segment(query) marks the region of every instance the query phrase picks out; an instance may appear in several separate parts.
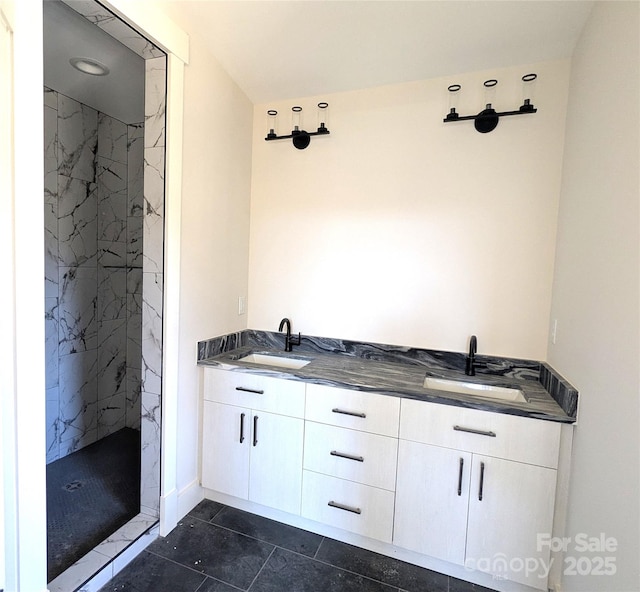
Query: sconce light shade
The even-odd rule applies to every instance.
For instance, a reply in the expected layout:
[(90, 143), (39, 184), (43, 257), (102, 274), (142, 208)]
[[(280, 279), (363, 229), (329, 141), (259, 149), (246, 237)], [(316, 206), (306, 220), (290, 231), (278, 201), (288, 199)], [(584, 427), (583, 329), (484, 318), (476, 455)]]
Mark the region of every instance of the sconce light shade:
[(286, 139), (292, 139), (293, 146), (300, 150), (306, 149), (309, 145), (311, 140), (311, 136), (322, 135), (326, 135), (330, 133), (325, 124), (326, 118), (326, 110), (329, 105), (325, 102), (318, 103), (319, 116), (319, 125), (316, 132), (308, 132), (301, 128), (301, 116), (302, 108), (298, 106), (292, 107), (293, 119), (293, 129), (290, 134), (278, 136), (275, 132), (275, 118), (277, 111), (268, 109), (267, 114), (270, 120), (267, 136), (265, 138), (266, 141)]

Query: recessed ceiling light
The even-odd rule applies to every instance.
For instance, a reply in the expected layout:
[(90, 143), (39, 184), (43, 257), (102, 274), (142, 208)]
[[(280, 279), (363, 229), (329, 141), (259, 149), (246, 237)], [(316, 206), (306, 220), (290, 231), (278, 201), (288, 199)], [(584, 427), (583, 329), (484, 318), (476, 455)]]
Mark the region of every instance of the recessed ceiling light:
[(97, 76), (104, 76), (109, 74), (109, 68), (96, 60), (89, 58), (82, 58), (76, 57), (69, 60), (71, 65), (78, 70), (84, 73)]

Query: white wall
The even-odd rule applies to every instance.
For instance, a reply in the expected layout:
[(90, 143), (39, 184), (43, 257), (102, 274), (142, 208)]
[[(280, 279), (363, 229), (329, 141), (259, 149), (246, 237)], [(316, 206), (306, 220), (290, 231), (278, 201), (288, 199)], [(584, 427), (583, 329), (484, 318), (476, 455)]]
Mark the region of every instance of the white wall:
[[(249, 286), (249, 327), (276, 331), (280, 319), (288, 315), (302, 333), (457, 351), (465, 350), (472, 332), (478, 335), (480, 353), (542, 359), (546, 354), (569, 67), (568, 61), (556, 61), (290, 101), (254, 107), (254, 117)], [(499, 81), (494, 106), (500, 111), (516, 109), (523, 102), (521, 76), (532, 71), (538, 73), (534, 99), (538, 114), (503, 118), (495, 131), (485, 135), (475, 131), (472, 122), (442, 123), (449, 108), (448, 84), (462, 83), (459, 113), (478, 113), (485, 105), (483, 81), (496, 77)], [(307, 131), (317, 128), (316, 105), (319, 100), (329, 101), (329, 136), (313, 138), (307, 150), (297, 151), (289, 141), (265, 142), (268, 108), (278, 109), (278, 134), (291, 131), (291, 106), (303, 105)]]
[(639, 588), (639, 520), (638, 506), (639, 478), (639, 329), (640, 234), (639, 229), (639, 127), (640, 85), (638, 68), (640, 16), (638, 2), (601, 2), (596, 5), (573, 55), (552, 307), (552, 318), (558, 320), (557, 343), (549, 345), (549, 362), (580, 390), (579, 421), (575, 429), (567, 535), (573, 539), (579, 532), (598, 537), (601, 533), (618, 540), (616, 552), (580, 553), (570, 543), (568, 556), (615, 557), (616, 576), (564, 576), (564, 590), (577, 591), (636, 592)]
[[(189, 64), (185, 69), (181, 253), (179, 353), (178, 385), (177, 464), (178, 492), (192, 485), (198, 474), (199, 370), (196, 364), (196, 344), (200, 340), (246, 328), (246, 315), (238, 316), (238, 296), (247, 296), (249, 207), (251, 166), (252, 104), (222, 69), (196, 36), (191, 36)], [(173, 14), (175, 19), (179, 24), (179, 14)]]

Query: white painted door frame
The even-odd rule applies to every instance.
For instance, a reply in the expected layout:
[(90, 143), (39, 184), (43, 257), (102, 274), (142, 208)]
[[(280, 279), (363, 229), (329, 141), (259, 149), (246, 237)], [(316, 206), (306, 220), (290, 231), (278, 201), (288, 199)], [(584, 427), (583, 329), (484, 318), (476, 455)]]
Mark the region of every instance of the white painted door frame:
[[(42, 86), (43, 82), (42, 0), (0, 0), (0, 7), (13, 34), (12, 71), (8, 78), (4, 68), (0, 73), (1, 83), (13, 79), (13, 139), (9, 144), (13, 191), (0, 192), (0, 212), (3, 216), (2, 230), (9, 229), (1, 238), (0, 267), (3, 271), (0, 342), (0, 351), (3, 355), (0, 408), (2, 422), (1, 463), (3, 482), (0, 517), (4, 522), (4, 549), (0, 546), (5, 581), (0, 583), (9, 592), (46, 592), (46, 502), (44, 308), (44, 211), (42, 205), (44, 183)], [(165, 242), (164, 346), (161, 475), (161, 533), (168, 533), (177, 522), (177, 491), (176, 442), (179, 303), (183, 80), (189, 45), (188, 36), (158, 9), (150, 10), (150, 5), (127, 0), (102, 1), (104, 5), (168, 53)]]

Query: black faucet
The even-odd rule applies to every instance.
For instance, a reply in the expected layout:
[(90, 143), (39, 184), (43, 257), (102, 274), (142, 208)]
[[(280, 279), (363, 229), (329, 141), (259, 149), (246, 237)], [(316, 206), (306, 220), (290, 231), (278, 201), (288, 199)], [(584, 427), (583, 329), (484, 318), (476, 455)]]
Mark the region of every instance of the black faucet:
[(469, 351), (468, 355), (466, 359), (466, 363), (465, 374), (469, 376), (475, 376), (475, 367), (476, 363), (475, 360), (475, 355), (477, 351), (477, 337), (473, 334), (470, 339)]
[(279, 327), (279, 331), (282, 331), (284, 326), (286, 326), (285, 349), (286, 352), (292, 352), (292, 345), (300, 345), (301, 339), (300, 332), (297, 337), (291, 335), (291, 321), (287, 318), (283, 318), (280, 323)]

